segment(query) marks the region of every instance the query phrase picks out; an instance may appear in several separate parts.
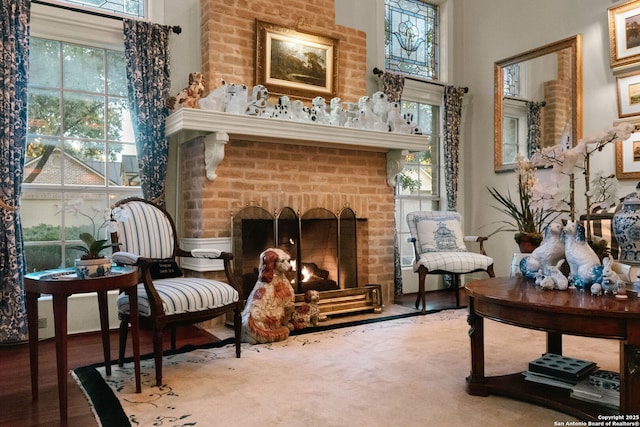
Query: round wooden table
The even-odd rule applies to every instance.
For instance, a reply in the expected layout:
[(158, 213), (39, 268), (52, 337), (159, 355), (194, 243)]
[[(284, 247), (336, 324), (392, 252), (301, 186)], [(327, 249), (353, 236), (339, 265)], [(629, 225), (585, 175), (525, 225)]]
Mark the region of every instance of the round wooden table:
[(136, 391), (141, 393), (140, 367), (138, 305), (137, 294), (138, 274), (137, 269), (114, 267), (111, 274), (104, 277), (85, 279), (78, 279), (73, 269), (50, 270), (27, 274), (24, 279), (29, 336), (32, 400), (38, 399), (38, 299), (42, 293), (52, 295), (55, 332), (58, 386), (60, 413), (61, 419), (67, 420), (67, 375), (68, 371), (67, 352), (67, 332), (68, 322), (67, 313), (68, 307), (67, 300), (70, 295), (96, 292), (98, 297), (105, 365), (107, 375), (111, 375), (111, 366), (107, 292), (113, 290), (121, 290), (128, 294), (131, 307), (131, 323), (136, 383)]
[[(486, 377), (484, 369), (484, 334), (483, 319), (487, 318), (516, 326), (547, 332), (547, 352), (562, 355), (562, 334), (599, 338), (616, 339), (620, 341), (620, 413), (633, 417), (638, 417), (640, 413), (640, 300), (634, 292), (626, 299), (619, 299), (612, 295), (595, 296), (588, 292), (571, 289), (563, 291), (542, 289), (531, 280), (521, 276), (494, 278), (472, 281), (465, 286), (469, 299), (469, 318), (471, 346), (471, 372), (467, 380), (468, 394), (485, 396), (491, 394), (497, 394), (532, 402), (564, 412), (583, 419), (598, 419), (599, 415), (612, 412), (607, 408), (571, 398), (568, 390), (533, 383), (525, 380), (520, 372), (509, 375)], [(629, 418), (633, 422), (640, 418)]]

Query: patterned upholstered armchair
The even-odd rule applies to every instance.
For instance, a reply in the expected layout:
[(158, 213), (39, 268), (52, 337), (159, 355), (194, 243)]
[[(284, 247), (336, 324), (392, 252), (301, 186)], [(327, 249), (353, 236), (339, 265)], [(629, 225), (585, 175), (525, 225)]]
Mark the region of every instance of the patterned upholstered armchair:
[[(125, 212), (126, 220), (118, 223), (118, 231), (112, 234), (112, 242), (121, 244), (114, 247), (113, 261), (119, 264), (137, 266), (139, 270), (138, 301), (141, 327), (152, 329), (156, 372), (156, 385), (162, 385), (163, 330), (168, 327), (171, 332), (171, 348), (176, 349), (176, 327), (201, 322), (230, 312), (234, 313), (236, 356), (240, 358), (241, 338), (241, 313), (243, 301), (240, 286), (235, 282), (230, 263), (233, 257), (230, 253), (207, 250), (195, 250), (188, 252), (179, 248), (175, 225), (168, 212), (152, 203), (141, 198), (128, 198), (115, 203)], [(176, 262), (177, 257), (204, 257), (222, 260), (228, 283), (196, 277), (185, 277)], [(119, 356), (121, 366), (124, 357), (129, 321), (129, 303), (127, 294), (120, 294), (117, 301), (118, 313), (121, 321), (120, 330)]]
[[(422, 303), (422, 312), (426, 314), (426, 295), (425, 284), (426, 276), (431, 274), (444, 275), (451, 275), (451, 288), (456, 296), (456, 306), (460, 305), (459, 295), (460, 275), (464, 274), (485, 271), (490, 277), (494, 277), (493, 264), (493, 259), (486, 254), (482, 243), (488, 238), (477, 236), (463, 236), (461, 222), (461, 216), (458, 212), (448, 211), (417, 211), (407, 214), (407, 221), (411, 236), (409, 240), (414, 245), (414, 259), (413, 268), (419, 277), (419, 290), (415, 305), (418, 309)], [(467, 250), (466, 242), (478, 242), (480, 253), (472, 252)]]

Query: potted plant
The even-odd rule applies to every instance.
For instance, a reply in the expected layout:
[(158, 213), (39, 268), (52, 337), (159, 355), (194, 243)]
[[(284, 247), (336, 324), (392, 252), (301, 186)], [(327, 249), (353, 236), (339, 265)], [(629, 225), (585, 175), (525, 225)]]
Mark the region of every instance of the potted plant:
[[(77, 276), (82, 279), (89, 278), (107, 276), (111, 271), (112, 263), (110, 257), (102, 254), (103, 251), (114, 246), (109, 239), (97, 239), (93, 234), (86, 232), (79, 233), (79, 238), (85, 245), (81, 245), (71, 246), (70, 249), (77, 250), (83, 253), (80, 258), (75, 260), (74, 264)], [(101, 226), (97, 228), (97, 233), (104, 229), (110, 232), (115, 231), (115, 227), (117, 220), (123, 220), (121, 210), (118, 208), (114, 209), (109, 209), (105, 211), (105, 219)], [(94, 225), (94, 235), (96, 228), (92, 218), (88, 215), (80, 213), (80, 214), (89, 218)], [(119, 243), (114, 244), (119, 246)]]
[(493, 206), (510, 217), (511, 221), (502, 221), (510, 227), (502, 227), (497, 231), (514, 231), (514, 239), (519, 246), (520, 252), (529, 253), (539, 246), (543, 238), (542, 231), (544, 226), (553, 220), (552, 216), (558, 214), (552, 210), (545, 209), (543, 205), (534, 200), (533, 189), (537, 182), (536, 173), (536, 167), (533, 163), (519, 155), (516, 161), (518, 178), (518, 200), (513, 200), (510, 191), (505, 196), (493, 187), (488, 188), (489, 193), (502, 206)]

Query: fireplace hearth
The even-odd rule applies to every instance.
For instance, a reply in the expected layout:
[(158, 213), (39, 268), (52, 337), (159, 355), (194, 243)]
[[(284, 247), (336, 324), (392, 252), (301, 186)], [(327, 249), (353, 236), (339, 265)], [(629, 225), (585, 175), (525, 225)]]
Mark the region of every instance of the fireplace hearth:
[(296, 294), (296, 303), (302, 303), (306, 290), (316, 290), (320, 292), (320, 317), (323, 321), (330, 315), (369, 310), (381, 312), (382, 298), (380, 285), (358, 286), (358, 223), (366, 224), (366, 220), (356, 218), (355, 212), (347, 206), (335, 213), (323, 208), (313, 208), (301, 214), (289, 207), (283, 208), (273, 214), (259, 206), (247, 206), (232, 216), (232, 249), (234, 256), (234, 273), (243, 285), (244, 296), (249, 295), (258, 278), (259, 255), (271, 246), (286, 250), (291, 256), (292, 268), (290, 279)]

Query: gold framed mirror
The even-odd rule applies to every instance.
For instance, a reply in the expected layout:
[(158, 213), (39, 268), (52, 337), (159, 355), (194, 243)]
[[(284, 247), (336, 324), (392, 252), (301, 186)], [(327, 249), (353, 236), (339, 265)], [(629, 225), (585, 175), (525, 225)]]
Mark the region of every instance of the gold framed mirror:
[(494, 171), (499, 172), (514, 169), (516, 156), (523, 153), (527, 157), (536, 149), (552, 146), (564, 142), (573, 145), (582, 137), (582, 57), (581, 34), (574, 36), (521, 53), (499, 61), (494, 64)]

